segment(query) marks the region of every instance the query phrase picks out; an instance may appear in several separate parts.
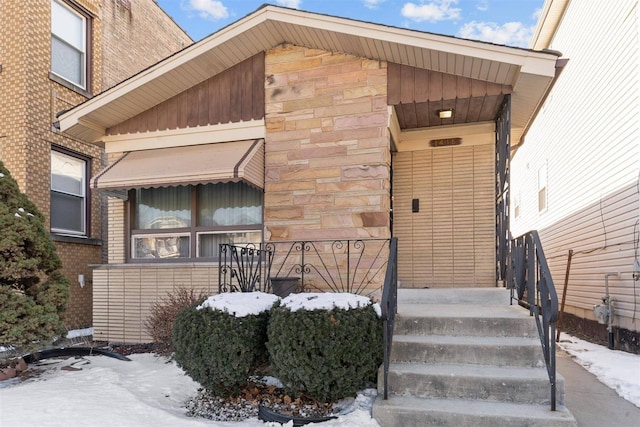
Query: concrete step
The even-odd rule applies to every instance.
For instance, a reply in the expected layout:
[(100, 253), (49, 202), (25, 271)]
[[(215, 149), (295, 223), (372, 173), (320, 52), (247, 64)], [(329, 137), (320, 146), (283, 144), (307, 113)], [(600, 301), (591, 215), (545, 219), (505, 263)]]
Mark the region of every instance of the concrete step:
[[(545, 369), (526, 367), (500, 367), (488, 366), (439, 364), (435, 365), (408, 363), (391, 363), (388, 378), (388, 392), (397, 395), (410, 395), (418, 397), (439, 398), (468, 399), (550, 405), (550, 385), (548, 376)], [(557, 404), (564, 404), (564, 378), (558, 376), (556, 384)], [(381, 380), (379, 386), (379, 392), (383, 393), (383, 385)]]
[(509, 427), (516, 426), (539, 427), (577, 427), (575, 419), (565, 407), (559, 405), (556, 411), (550, 411), (549, 405), (541, 405), (454, 399), (429, 399), (411, 396), (393, 396), (385, 400), (379, 395), (373, 406), (372, 414), (375, 420), (382, 426), (423, 427), (431, 426), (452, 427)]
[(416, 335), (410, 335), (394, 334), (391, 355), (391, 362), (415, 362), (424, 363), (463, 364), (527, 367), (544, 367), (545, 365), (539, 340), (535, 338), (511, 337), (484, 337), (462, 336)]
[(398, 304), (460, 304), (483, 305), (509, 305), (509, 299), (510, 291), (505, 288), (434, 288), (428, 289), (400, 288), (398, 291)]
[(538, 333), (533, 318), (529, 316), (528, 311), (519, 306), (501, 305), (469, 305), (433, 304), (408, 304), (404, 303), (398, 305), (398, 311), (395, 322), (395, 334), (411, 334), (422, 335), (433, 334), (437, 335), (498, 336), (537, 337)]

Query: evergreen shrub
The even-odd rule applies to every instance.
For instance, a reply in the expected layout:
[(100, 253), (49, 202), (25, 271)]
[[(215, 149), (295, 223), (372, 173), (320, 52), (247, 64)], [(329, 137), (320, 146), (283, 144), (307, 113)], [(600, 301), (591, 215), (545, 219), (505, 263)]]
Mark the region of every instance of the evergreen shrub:
[(340, 308), (293, 311), (283, 305), (286, 299), (275, 305), (271, 312), (268, 328), (268, 348), (273, 374), (281, 380), (289, 394), (296, 396), (303, 391), (322, 401), (333, 401), (346, 397), (353, 396), (368, 383), (375, 383), (377, 371), (382, 361), (383, 352), (382, 323), (372, 304), (356, 308), (344, 309)]
[(65, 332), (62, 317), (70, 297), (70, 282), (60, 271), (62, 265), (45, 225), (45, 219), (34, 204), (19, 189), (18, 184), (0, 161), (0, 346), (11, 346), (20, 351), (28, 351), (46, 345)]
[(247, 383), (250, 376), (262, 365), (268, 361), (268, 355), (265, 346), (269, 311), (238, 317), (228, 312), (193, 305), (180, 311), (176, 317), (173, 329), (173, 338), (174, 358), (190, 377), (199, 383), (212, 394), (220, 396), (235, 396)]

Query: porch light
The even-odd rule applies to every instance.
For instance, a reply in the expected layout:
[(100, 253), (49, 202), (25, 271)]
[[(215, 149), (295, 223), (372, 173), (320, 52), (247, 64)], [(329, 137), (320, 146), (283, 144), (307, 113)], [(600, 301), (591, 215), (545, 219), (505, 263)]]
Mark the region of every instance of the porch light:
[(449, 119), (453, 117), (454, 111), (453, 109), (444, 109), (438, 111), (439, 117), (441, 119)]

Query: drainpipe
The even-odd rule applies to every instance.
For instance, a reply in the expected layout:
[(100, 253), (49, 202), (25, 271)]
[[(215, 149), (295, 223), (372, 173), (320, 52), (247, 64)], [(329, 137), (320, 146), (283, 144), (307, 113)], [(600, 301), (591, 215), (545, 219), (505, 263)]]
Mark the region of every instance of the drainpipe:
[(614, 349), (614, 344), (613, 321), (613, 308), (612, 301), (609, 294), (609, 287), (608, 283), (609, 277), (619, 277), (619, 273), (605, 273), (605, 297), (603, 300), (603, 302), (606, 307), (607, 320), (608, 342), (608, 348), (612, 350)]

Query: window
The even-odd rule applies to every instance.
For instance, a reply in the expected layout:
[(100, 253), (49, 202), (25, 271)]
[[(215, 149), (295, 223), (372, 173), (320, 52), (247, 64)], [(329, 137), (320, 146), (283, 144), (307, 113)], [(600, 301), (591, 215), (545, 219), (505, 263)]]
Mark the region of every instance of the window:
[(87, 215), (86, 180), (89, 163), (88, 159), (59, 151), (51, 150), (51, 205), (50, 210), (51, 230), (56, 233), (80, 236), (85, 236), (87, 228)]
[(217, 258), (219, 254), (219, 243), (259, 243), (262, 239), (262, 191), (243, 183), (229, 182), (203, 185), (137, 189), (130, 192), (132, 217), (131, 248), (131, 258), (136, 260), (149, 259), (164, 259)]
[(67, 5), (59, 0), (51, 0), (51, 70), (54, 75), (58, 76), (82, 89), (87, 90), (88, 62), (87, 58), (88, 49), (89, 17), (78, 10)]
[(519, 218), (521, 213), (521, 199), (520, 192), (516, 193), (514, 199), (514, 214), (515, 218)]
[(547, 163), (545, 162), (542, 167), (538, 171), (538, 211), (541, 212), (545, 211), (547, 208)]

